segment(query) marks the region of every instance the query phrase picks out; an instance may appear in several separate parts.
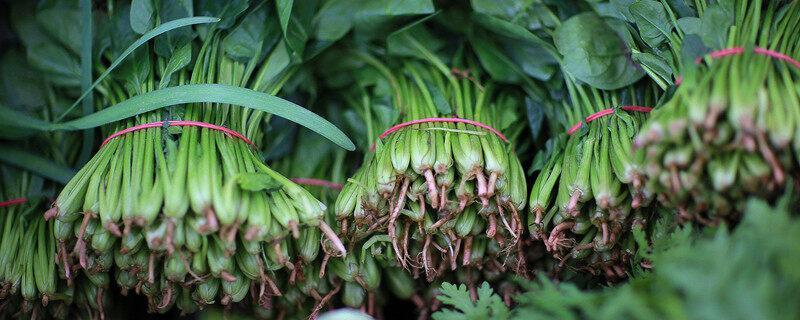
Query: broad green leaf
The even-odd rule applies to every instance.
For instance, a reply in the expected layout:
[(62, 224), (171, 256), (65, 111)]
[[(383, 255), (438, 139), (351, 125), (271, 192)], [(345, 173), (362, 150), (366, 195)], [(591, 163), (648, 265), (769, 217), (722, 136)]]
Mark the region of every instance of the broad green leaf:
[[(154, 49), (157, 54), (162, 57), (171, 57), (174, 53), (174, 51), (180, 49), (194, 37), (194, 32), (189, 28), (179, 28), (165, 33), (155, 39), (155, 44)], [(194, 10), (191, 0), (173, 0), (171, 1), (161, 1), (160, 6), (158, 11), (159, 21), (170, 21), (194, 16)]]
[(632, 54), (632, 58), (637, 62), (645, 66), (651, 70), (662, 79), (667, 81), (671, 81), (673, 71), (669, 64), (661, 58), (653, 54), (645, 52), (636, 52)]
[(447, 115), (452, 113), (452, 108), (444, 94), (438, 87), (426, 81), (425, 83), (428, 90), (432, 97), (435, 106), (439, 114)]
[(192, 45), (191, 43), (188, 43), (182, 47), (175, 52), (168, 62), (166, 66), (160, 81), (158, 88), (161, 89), (169, 85), (171, 78), (172, 74), (184, 68), (189, 65), (191, 61)]
[(199, 15), (217, 17), (220, 19), (218, 23), (214, 24), (212, 28), (221, 29), (227, 29), (234, 25), (235, 22), (239, 15), (243, 13), (249, 6), (248, 0), (231, 0), (227, 1), (209, 0), (197, 0), (196, 10)]
[(544, 117), (543, 107), (542, 103), (537, 101), (530, 97), (525, 97), (525, 102), (526, 114), (528, 122), (529, 127), (534, 141), (540, 136)]
[(333, 0), (325, 3), (315, 17), (314, 32), (315, 38), (325, 41), (336, 41), (345, 35), (353, 27), (354, 11), (358, 4), (357, 0)]
[(151, 72), (151, 62), (149, 58), (149, 51), (143, 48), (135, 51), (131, 58), (122, 65), (118, 73), (113, 76), (123, 82), (127, 92), (131, 92), (137, 94), (141, 94), (145, 89), (145, 85), (148, 81), (149, 76)]
[(87, 96), (92, 92), (97, 85), (101, 82), (135, 50), (151, 39), (156, 37), (159, 35), (177, 28), (198, 24), (211, 23), (221, 21), (217, 18), (209, 17), (192, 17), (171, 21), (160, 25), (154, 29), (149, 31), (143, 35), (126, 49), (120, 56), (115, 59), (112, 63), (95, 81), (89, 89), (84, 91), (81, 95), (57, 120), (61, 120), (67, 114)]
[(39, 73), (35, 72), (28, 64), (23, 54), (14, 50), (10, 50), (5, 53), (0, 61), (0, 103), (10, 107), (19, 108), (23, 108), (29, 110), (37, 110), (45, 105), (45, 93), (42, 80)]
[(328, 121), (312, 112), (289, 101), (264, 93), (240, 87), (216, 84), (195, 84), (164, 88), (138, 95), (90, 115), (63, 123), (58, 123), (48, 126), (52, 130), (79, 130), (96, 127), (169, 106), (192, 103), (214, 103), (236, 105), (273, 114), (299, 124), (325, 137), (340, 146), (348, 150), (354, 150), (354, 145), (346, 135)]
[(267, 20), (267, 7), (262, 5), (254, 11), (249, 13), (223, 40), (223, 47), (228, 55), (235, 59), (245, 61), (249, 60), (257, 54), (264, 40), (266, 33), (266, 27), (269, 22)]
[(695, 2), (691, 0), (666, 0), (669, 5), (669, 7), (673, 9), (677, 14), (678, 18), (687, 17), (695, 17), (696, 13), (692, 6)]
[(613, 8), (621, 15), (623, 19), (629, 22), (635, 22), (634, 16), (631, 13), (630, 6), (637, 0), (611, 0), (610, 3)]
[(79, 60), (77, 56), (59, 44), (46, 34), (33, 17), (29, 15), (19, 16), (24, 14), (16, 11), (25, 9), (15, 7), (12, 16), (15, 28), (19, 36), (25, 47), (28, 63), (39, 71), (45, 73), (49, 81), (58, 85), (69, 86), (79, 86), (81, 73)]
[(276, 7), (278, 11), (278, 16), (280, 23), (282, 31), (283, 29), (284, 34), (287, 33), (287, 28), (291, 17), (293, 5), (294, 0), (276, 0)]
[(80, 10), (76, 8), (67, 8), (59, 6), (41, 10), (36, 12), (35, 16), (37, 22), (50, 37), (61, 45), (69, 49), (72, 54), (79, 55), (81, 52), (84, 20)]
[(47, 158), (26, 151), (0, 144), (0, 162), (15, 166), (31, 172), (42, 177), (58, 182), (65, 185), (72, 177), (75, 173), (71, 168), (60, 165)]
[(672, 24), (663, 5), (659, 1), (651, 0), (638, 0), (629, 6), (631, 17), (639, 29), (642, 38), (651, 48), (656, 48), (668, 38), (672, 30)]
[(265, 191), (269, 191), (276, 190), (282, 187), (282, 184), (278, 181), (272, 178), (269, 174), (263, 173), (240, 173), (236, 176), (236, 180), (242, 190), (250, 191), (254, 192)]
[(702, 22), (700, 18), (694, 17), (685, 17), (677, 20), (678, 27), (686, 34), (702, 34)]
[(436, 52), (445, 44), (438, 38), (433, 36), (427, 29), (423, 23), (436, 15), (434, 14), (419, 19), (392, 33), (386, 39), (388, 52), (393, 55), (416, 57), (425, 60), (432, 58), (426, 55), (430, 52)]
[(555, 31), (554, 40), (559, 52), (563, 55), (563, 69), (577, 79), (595, 87), (606, 90), (617, 89), (631, 84), (641, 78), (644, 74), (630, 58), (630, 50), (619, 36), (598, 16), (592, 13), (583, 13), (572, 17), (562, 23)]
[(279, 78), (290, 66), (291, 62), (291, 58), (286, 47), (285, 41), (281, 40), (264, 62), (262, 71), (259, 73), (259, 77), (255, 82), (260, 84), (258, 88), (254, 88), (259, 91), (271, 91), (270, 88), (278, 82)]
[(0, 105), (0, 137), (7, 139), (18, 139), (30, 136), (36, 133), (36, 131), (41, 131), (48, 130), (51, 124), (47, 122), (3, 105)]
[(728, 30), (733, 22), (733, 15), (723, 7), (720, 5), (714, 5), (709, 7), (708, 7), (701, 18), (701, 25), (700, 30), (703, 30), (700, 34), (704, 44), (708, 47), (716, 49), (724, 48), (726, 44), (726, 40), (728, 35)]
[(474, 12), (487, 15), (499, 17), (510, 20), (516, 17), (523, 11), (529, 8), (536, 1), (532, 0), (471, 0), (470, 3)]
[(470, 40), (481, 64), (487, 72), (492, 78), (500, 82), (511, 83), (520, 82), (522, 73), (514, 62), (508, 57), (494, 44), (486, 33), (479, 30), (474, 30), (470, 35)]
[(429, 14), (434, 12), (434, 7), (432, 1), (428, 0), (399, 0), (377, 1), (339, 0), (333, 0), (326, 3), (320, 10), (314, 20), (314, 34), (316, 39), (326, 41), (334, 41), (339, 39), (345, 35), (358, 21), (368, 20), (372, 23), (376, 23), (376, 18), (389, 18), (397, 16), (425, 14)]
[(130, 10), (130, 25), (133, 30), (139, 34), (143, 34), (152, 29), (156, 23), (156, 8), (153, 0), (132, 0)]
[(554, 56), (550, 58), (557, 58), (558, 56), (556, 49), (548, 42), (535, 35), (523, 27), (485, 14), (475, 14), (474, 17), (475, 21), (490, 30), (501, 35), (512, 38), (525, 41), (535, 45), (540, 46)]

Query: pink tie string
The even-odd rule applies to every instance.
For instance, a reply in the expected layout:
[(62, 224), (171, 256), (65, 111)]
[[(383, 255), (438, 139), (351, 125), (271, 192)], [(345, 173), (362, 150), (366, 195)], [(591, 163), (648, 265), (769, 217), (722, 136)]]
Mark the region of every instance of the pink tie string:
[[(609, 109), (604, 109), (586, 117), (584, 121), (580, 121), (568, 129), (567, 134), (572, 135), (576, 131), (580, 129), (584, 123), (589, 123), (599, 118), (610, 115), (614, 113), (616, 109), (612, 108), (607, 108)], [(642, 106), (622, 106), (618, 108), (626, 111), (641, 112), (646, 113), (650, 112), (654, 108)]]
[(127, 128), (116, 132), (107, 137), (102, 143), (101, 146), (102, 147), (115, 138), (128, 133), (150, 128), (162, 127), (166, 123), (167, 126), (177, 126), (200, 127), (223, 132), (225, 134), (239, 139), (254, 147), (256, 146), (253, 142), (240, 133), (225, 127), (208, 123), (196, 121), (178, 120), (171, 120), (173, 121), (159, 122), (154, 122), (142, 124)]
[(398, 124), (388, 129), (382, 133), (379, 137), (379, 139), (383, 139), (390, 134), (400, 130), (405, 127), (418, 124), (429, 123), (462, 123), (471, 125), (487, 130), (491, 132), (497, 136), (505, 142), (509, 142), (507, 138), (498, 130), (490, 126), (477, 121), (467, 119), (459, 118), (425, 118), (410, 121)]
[[(490, 126), (480, 122), (472, 120), (460, 118), (447, 118), (436, 117), (432, 118), (427, 118), (414, 120), (398, 124), (391, 127), (378, 136), (379, 139), (383, 139), (390, 134), (400, 130), (401, 129), (413, 125), (427, 123), (463, 123), (478, 127), (489, 131), (499, 137), (504, 142), (508, 143), (509, 141), (500, 131)], [(375, 144), (374, 142), (370, 148), (371, 152), (375, 150)]]
[[(772, 50), (760, 47), (755, 47), (753, 50), (754, 53), (786, 62), (794, 66), (795, 68), (800, 69), (800, 62), (785, 54)], [(708, 53), (708, 56), (713, 59), (742, 54), (746, 51), (744, 47), (733, 47), (714, 51)], [(675, 80), (675, 84), (678, 85), (682, 84), (683, 77), (679, 75)], [(704, 57), (699, 57), (695, 59), (695, 63), (698, 64), (702, 63)]]
[(5, 207), (12, 206), (24, 203), (25, 203), (29, 200), (26, 198), (17, 198), (15, 199), (8, 200), (6, 201), (0, 202), (0, 207)]
[(337, 190), (341, 190), (344, 186), (341, 184), (325, 180), (312, 178), (291, 178), (290, 180), (296, 183), (301, 185), (312, 186), (318, 186)]

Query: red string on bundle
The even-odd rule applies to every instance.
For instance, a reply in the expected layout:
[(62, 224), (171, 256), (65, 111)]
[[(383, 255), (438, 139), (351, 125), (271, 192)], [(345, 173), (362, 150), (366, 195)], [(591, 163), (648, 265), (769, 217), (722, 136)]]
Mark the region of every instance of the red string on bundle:
[[(616, 109), (612, 108), (607, 108), (609, 109), (604, 109), (586, 117), (584, 121), (580, 121), (568, 129), (567, 134), (572, 135), (576, 131), (580, 129), (584, 123), (589, 123), (597, 119), (614, 113)], [(622, 106), (618, 109), (621, 109), (627, 111), (641, 112), (646, 113), (652, 111), (653, 107), (637, 106)]]
[[(490, 126), (480, 122), (472, 120), (460, 118), (424, 118), (401, 123), (391, 127), (378, 136), (379, 139), (383, 139), (390, 134), (400, 130), (405, 127), (418, 124), (429, 123), (462, 123), (472, 125), (489, 131), (496, 135), (504, 142), (508, 143), (509, 141), (500, 131)], [(374, 142), (370, 148), (373, 152), (375, 148)]]
[(398, 124), (388, 129), (382, 133), (379, 137), (379, 139), (383, 139), (390, 134), (399, 130), (405, 127), (417, 124), (428, 123), (463, 123), (471, 125), (485, 129), (491, 132), (496, 135), (505, 142), (509, 142), (507, 138), (498, 130), (490, 126), (477, 121), (467, 119), (459, 118), (425, 118), (410, 121)]
[(341, 184), (325, 180), (312, 178), (291, 178), (290, 180), (298, 184), (302, 185), (313, 186), (317, 186), (324, 187), (337, 190), (341, 190), (344, 186)]
[(196, 121), (178, 120), (171, 120), (173, 121), (152, 122), (138, 125), (121, 130), (110, 135), (102, 142), (101, 147), (107, 144), (108, 142), (117, 137), (129, 133), (150, 128), (161, 127), (165, 125), (170, 126), (179, 126), (200, 127), (223, 132), (227, 135), (235, 137), (254, 147), (256, 146), (253, 142), (240, 133), (225, 127), (208, 123)]
[[(760, 47), (755, 47), (753, 50), (754, 53), (787, 62), (800, 70), (800, 62), (785, 54), (772, 50)], [(734, 47), (713, 51), (707, 54), (708, 56), (713, 59), (729, 56), (742, 54), (746, 51), (744, 47)], [(675, 83), (676, 85), (680, 85), (683, 79), (683, 76), (677, 76)], [(695, 59), (695, 63), (698, 64), (702, 63), (704, 57), (699, 57)]]
[(28, 199), (26, 198), (18, 198), (9, 200), (6, 201), (0, 202), (0, 207), (6, 207), (21, 204), (27, 202)]

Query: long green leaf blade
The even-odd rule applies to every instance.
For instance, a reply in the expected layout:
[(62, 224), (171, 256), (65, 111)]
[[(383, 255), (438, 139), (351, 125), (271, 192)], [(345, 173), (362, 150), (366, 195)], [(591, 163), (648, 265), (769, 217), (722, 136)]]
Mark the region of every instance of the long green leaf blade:
[(65, 185), (72, 177), (75, 173), (71, 168), (55, 163), (51, 160), (38, 155), (34, 154), (12, 147), (0, 145), (0, 162), (24, 169), (42, 177), (58, 182)]
[(168, 106), (192, 103), (215, 103), (236, 105), (273, 114), (294, 122), (308, 128), (346, 149), (351, 151), (355, 149), (353, 142), (340, 130), (330, 122), (310, 111), (289, 101), (264, 93), (245, 88), (218, 84), (195, 84), (164, 88), (139, 95), (90, 115), (64, 123), (53, 124), (50, 130), (79, 130), (96, 127)]
[[(92, 5), (91, 0), (80, 0), (81, 17), (83, 22), (82, 27), (81, 67), (81, 90), (88, 93), (92, 84), (92, 50), (93, 26)], [(77, 163), (82, 165), (88, 161), (91, 156), (95, 136), (93, 130), (85, 130), (83, 133), (83, 139), (81, 151), (78, 158)], [(82, 115), (87, 115), (93, 112), (93, 100), (91, 95), (87, 95), (82, 104)]]
[(90, 87), (86, 90), (81, 95), (56, 121), (60, 121), (66, 115), (74, 109), (85, 97), (89, 95), (100, 82), (104, 79), (134, 51), (139, 47), (148, 41), (166, 32), (182, 27), (198, 24), (214, 23), (220, 21), (220, 18), (208, 17), (191, 17), (189, 18), (185, 18), (173, 20), (162, 24), (144, 34), (132, 44), (114, 61), (104, 73), (100, 75)]

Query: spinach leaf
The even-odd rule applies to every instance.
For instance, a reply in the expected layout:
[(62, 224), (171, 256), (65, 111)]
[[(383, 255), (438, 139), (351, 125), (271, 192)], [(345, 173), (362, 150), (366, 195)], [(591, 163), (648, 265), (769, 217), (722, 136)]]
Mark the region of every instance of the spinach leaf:
[[(154, 45), (154, 49), (157, 54), (162, 57), (169, 57), (173, 56), (175, 50), (179, 50), (194, 37), (194, 32), (189, 28), (179, 28), (165, 33), (155, 39)], [(194, 16), (193, 6), (190, 0), (175, 0), (171, 1), (162, 1), (159, 10), (159, 17), (160, 23)]]
[(169, 85), (171, 78), (172, 74), (188, 66), (191, 61), (192, 46), (191, 43), (188, 43), (173, 53), (173, 56), (169, 59), (162, 76), (158, 87), (161, 89)]
[(223, 41), (223, 47), (227, 55), (237, 60), (246, 61), (254, 57), (259, 51), (262, 45), (266, 35), (267, 18), (268, 12), (267, 6), (263, 5), (251, 12), (227, 35)]
[(342, 37), (358, 23), (365, 21), (375, 22), (393, 17), (406, 15), (429, 14), (434, 12), (434, 7), (432, 1), (428, 0), (398, 0), (376, 1), (338, 0), (333, 0), (326, 3), (320, 10), (315, 18), (314, 29), (314, 35), (318, 40), (331, 41), (336, 41)]
[(130, 25), (132, 30), (139, 34), (143, 34), (153, 28), (156, 24), (157, 17), (156, 12), (156, 7), (153, 0), (132, 0), (130, 8)]
[(600, 17), (593, 13), (587, 12), (572, 17), (562, 23), (555, 31), (554, 40), (559, 52), (563, 55), (563, 69), (577, 79), (595, 87), (606, 90), (616, 89), (632, 84), (644, 75), (642, 71), (629, 56), (630, 50), (625, 43)]
[(728, 30), (733, 22), (733, 14), (721, 5), (714, 5), (707, 8), (701, 19), (701, 28), (702, 32), (700, 36), (706, 46), (713, 48), (725, 48)]
[(664, 42), (670, 36), (672, 29), (672, 25), (665, 9), (659, 1), (651, 0), (639, 0), (630, 5), (629, 9), (633, 21), (639, 29), (643, 41), (650, 47), (655, 48)]
[(14, 11), (14, 25), (20, 38), (25, 46), (27, 59), (31, 66), (41, 72), (45, 72), (50, 82), (62, 86), (79, 86), (81, 77), (80, 61), (77, 56), (59, 44), (46, 34), (43, 29), (36, 21), (33, 17), (17, 12), (16, 7)]

